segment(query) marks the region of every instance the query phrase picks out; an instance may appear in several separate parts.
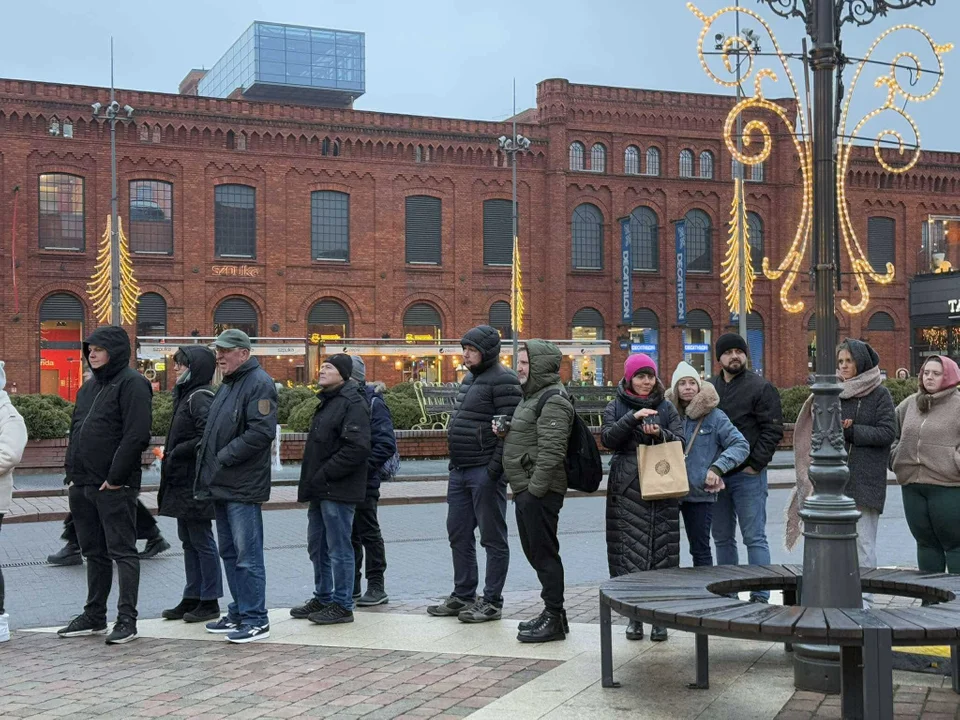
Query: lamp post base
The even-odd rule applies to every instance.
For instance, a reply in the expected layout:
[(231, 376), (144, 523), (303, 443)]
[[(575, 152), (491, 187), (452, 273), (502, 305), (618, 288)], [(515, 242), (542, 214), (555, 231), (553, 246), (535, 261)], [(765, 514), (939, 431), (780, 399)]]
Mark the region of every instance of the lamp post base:
[(840, 660), (839, 647), (835, 646), (802, 645), (794, 645), (794, 683), (796, 689), (801, 690), (826, 694), (839, 694), (841, 687)]

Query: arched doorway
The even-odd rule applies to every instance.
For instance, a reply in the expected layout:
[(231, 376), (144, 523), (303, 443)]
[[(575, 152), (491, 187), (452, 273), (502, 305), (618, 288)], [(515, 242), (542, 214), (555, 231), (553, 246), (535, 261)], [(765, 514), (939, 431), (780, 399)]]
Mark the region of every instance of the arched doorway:
[[(427, 303), (415, 303), (406, 310), (403, 317), (403, 325), (404, 339), (412, 343), (421, 342), (438, 342), (442, 335), (442, 321), (439, 313), (435, 307)], [(404, 380), (427, 382), (443, 382), (442, 357), (434, 355), (423, 356), (417, 355), (416, 348), (412, 346), (410, 356), (396, 362)]]
[[(350, 337), (350, 319), (346, 307), (337, 300), (330, 298), (323, 298), (312, 306), (307, 317), (307, 335), (308, 339), (306, 376), (312, 382), (317, 378), (319, 367), (319, 346), (327, 342), (335, 342)], [(298, 376), (302, 369), (298, 368)]]
[(77, 390), (82, 382), (82, 343), (84, 332), (84, 306), (76, 296), (68, 293), (55, 293), (44, 300), (39, 309), (40, 339), (40, 393), (58, 395), (71, 402), (75, 402)]
[[(583, 307), (574, 314), (571, 324), (571, 339), (578, 341), (594, 341), (604, 339), (604, 319), (599, 311), (590, 307)], [(588, 356), (577, 357), (573, 362), (572, 373), (572, 381), (585, 385), (603, 385), (605, 381), (603, 360), (601, 356)]]
[[(136, 332), (139, 346), (139, 338), (144, 337), (164, 338), (167, 334), (167, 305), (165, 299), (157, 293), (149, 292), (140, 295), (137, 307)], [(146, 377), (151, 379), (154, 391), (168, 390), (167, 373), (167, 358), (152, 359), (141, 359), (138, 354), (138, 368)]]
[(505, 340), (512, 340), (512, 331), (511, 326), (512, 316), (510, 304), (504, 301), (496, 301), (491, 305), (488, 315), (488, 324), (499, 331), (501, 336)]
[(214, 334), (218, 335), (226, 329), (237, 329), (242, 331), (252, 338), (258, 336), (258, 317), (256, 309), (246, 298), (236, 296), (226, 298), (218, 304), (215, 310), (213, 319), (214, 327)]

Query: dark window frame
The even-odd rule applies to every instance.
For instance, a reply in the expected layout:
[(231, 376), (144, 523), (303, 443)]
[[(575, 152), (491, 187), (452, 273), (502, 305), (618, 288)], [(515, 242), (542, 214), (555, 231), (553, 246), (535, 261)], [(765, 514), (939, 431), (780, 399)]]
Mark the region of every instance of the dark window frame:
[[(217, 258), (257, 260), (257, 248), (256, 187), (249, 185), (227, 183), (214, 186), (214, 218), (215, 254)], [(231, 207), (250, 212), (245, 218), (237, 214), (232, 218), (225, 217), (226, 209)], [(252, 199), (252, 204), (248, 207), (244, 205), (229, 205), (224, 201), (228, 200), (245, 203)], [(234, 235), (242, 231), (247, 236), (238, 240)]]
[[(441, 266), (443, 258), (443, 207), (442, 198), (429, 195), (410, 195), (405, 198), (405, 233), (404, 240), (406, 265)], [(419, 204), (423, 207), (413, 209), (426, 213), (428, 204), (435, 207), (429, 209), (431, 214), (435, 208), (435, 217), (426, 218), (425, 214), (419, 222), (423, 223), (423, 227), (417, 227), (418, 218), (411, 214), (411, 204)], [(420, 233), (416, 238), (413, 233)], [(434, 256), (436, 259), (427, 259)]]
[(570, 144), (568, 152), (568, 162), (569, 170), (577, 172), (585, 170), (585, 162), (586, 150), (584, 144), (578, 141), (575, 141)]
[(686, 179), (694, 177), (694, 161), (695, 163), (694, 153), (688, 149), (684, 149), (679, 153), (678, 162), (678, 177)]
[(624, 174), (631, 175), (640, 175), (641, 161), (640, 149), (634, 145), (629, 145), (624, 152)]
[[(482, 210), (483, 265), (487, 267), (495, 267), (512, 266), (513, 260), (513, 234), (512, 219), (513, 205), (512, 201), (500, 198), (490, 198), (483, 201)], [(519, 203), (518, 205), (517, 233), (519, 233)]]
[[(42, 250), (85, 252), (85, 177), (74, 173), (56, 172), (38, 174), (38, 246)], [(80, 212), (65, 213), (59, 196), (61, 187), (79, 184)], [(53, 224), (49, 219), (45, 221), (44, 217), (55, 218), (60, 229), (45, 240), (44, 232), (47, 225)], [(53, 183), (53, 189), (46, 192), (54, 197), (44, 198), (44, 183)], [(68, 230), (68, 237), (78, 244), (69, 247), (65, 242), (64, 229)], [(67, 201), (70, 205), (70, 209), (76, 210), (76, 198), (71, 198)], [(62, 218), (64, 214), (75, 216), (72, 218)], [(67, 183), (62, 182), (68, 178), (72, 181)], [(79, 240), (76, 232), (79, 228)], [(79, 214), (79, 221), (75, 218)]]
[[(571, 217), (571, 241), (572, 267), (577, 270), (602, 270), (604, 266), (604, 220), (602, 211), (594, 204), (586, 202), (578, 205), (574, 210)], [(589, 218), (584, 215), (596, 212), (596, 217)], [(596, 265), (588, 264), (591, 260), (598, 260)]]
[[(648, 206), (641, 205), (636, 207), (630, 214), (631, 246), (632, 253), (631, 264), (632, 272), (642, 272), (646, 273), (659, 271), (659, 221), (656, 211)], [(639, 261), (642, 257), (647, 260), (646, 265)]]
[[(174, 254), (174, 202), (172, 182), (152, 179), (133, 179), (128, 182), (129, 236), (130, 252), (140, 255), (155, 255), (170, 256)], [(149, 188), (151, 192), (152, 202), (164, 217), (148, 217), (153, 209), (139, 205), (135, 209), (134, 202), (142, 203), (140, 188)], [(142, 214), (142, 218), (135, 220), (135, 214)], [(139, 238), (142, 229), (145, 236)]]
[[(895, 219), (887, 216), (878, 215), (867, 217), (867, 259), (875, 273), (886, 274), (886, 263), (896, 264), (896, 246), (897, 238), (896, 234), (897, 228)], [(879, 237), (880, 233), (884, 237)]]
[[(713, 273), (712, 258), (712, 221), (707, 213), (699, 209), (692, 209), (684, 215), (686, 235), (687, 261), (687, 273), (708, 274)], [(701, 218), (705, 219), (705, 225), (701, 223), (694, 223), (694, 220), (700, 220)], [(695, 248), (701, 251), (697, 254), (693, 253)]]
[(311, 260), (322, 262), (340, 262), (345, 263), (350, 261), (350, 195), (341, 191), (327, 190), (311, 191)]
[(762, 275), (763, 271), (762, 267), (762, 263), (764, 255), (765, 229), (765, 225), (761, 216), (757, 213), (753, 211), (748, 211), (748, 225), (751, 267), (755, 275)]

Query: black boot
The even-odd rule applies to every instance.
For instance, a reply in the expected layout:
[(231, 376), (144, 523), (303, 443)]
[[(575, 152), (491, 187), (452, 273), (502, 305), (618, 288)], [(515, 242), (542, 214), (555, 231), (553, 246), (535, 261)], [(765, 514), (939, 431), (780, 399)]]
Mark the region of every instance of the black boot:
[(64, 566), (81, 565), (83, 561), (80, 548), (78, 544), (74, 542), (68, 541), (66, 545), (59, 551), (47, 557), (47, 562), (53, 565)]
[(635, 621), (631, 621), (626, 628), (626, 638), (629, 640), (642, 640), (644, 637), (644, 633), (643, 624)]
[(171, 548), (169, 543), (158, 533), (156, 536), (147, 541), (145, 548), (139, 555), (141, 559), (151, 558)]
[(190, 623), (202, 622), (219, 619), (221, 614), (218, 600), (213, 600), (199, 601), (197, 605), (191, 610), (185, 613), (182, 618), (185, 622)]
[[(526, 621), (521, 621), (518, 625), (518, 630), (522, 632), (530, 629), (536, 625), (547, 611), (545, 608), (538, 616)], [(565, 609), (560, 610), (563, 627), (563, 631), (566, 635), (570, 633), (569, 626)]]
[(517, 636), (518, 641), (525, 643), (540, 643), (566, 639), (561, 612), (545, 610), (535, 625), (525, 630), (521, 630)]
[(662, 642), (668, 640), (668, 633), (666, 628), (659, 626), (653, 625), (651, 629), (651, 633), (650, 637), (651, 641), (656, 642)]
[(179, 604), (174, 608), (163, 610), (160, 615), (165, 619), (172, 620), (180, 620), (184, 618), (185, 614), (194, 610), (201, 602), (198, 598), (183, 598)]
[(374, 580), (368, 581), (367, 590), (360, 598), (355, 600), (357, 607), (370, 607), (388, 603), (389, 598), (385, 591), (383, 580), (378, 581)]

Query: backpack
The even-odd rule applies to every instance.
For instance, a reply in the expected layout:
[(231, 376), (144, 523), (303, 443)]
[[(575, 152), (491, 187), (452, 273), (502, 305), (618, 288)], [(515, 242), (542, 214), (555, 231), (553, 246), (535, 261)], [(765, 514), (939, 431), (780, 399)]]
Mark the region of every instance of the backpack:
[[(376, 471), (378, 477), (381, 481), (390, 479), (396, 476), (400, 468), (400, 456), (397, 449), (392, 456)], [(370, 410), (372, 418), (374, 403), (378, 398), (376, 394), (370, 399)], [(388, 415), (390, 415), (389, 408), (381, 397), (380, 399), (387, 408)], [(391, 418), (391, 426), (392, 424), (392, 416)]]
[[(599, 488), (603, 474), (603, 467), (600, 453), (590, 428), (575, 411), (564, 464), (568, 488), (592, 494)], [(566, 394), (555, 388), (544, 393), (538, 402), (536, 416), (539, 417), (547, 401), (555, 395)], [(572, 398), (566, 398), (573, 404)]]

